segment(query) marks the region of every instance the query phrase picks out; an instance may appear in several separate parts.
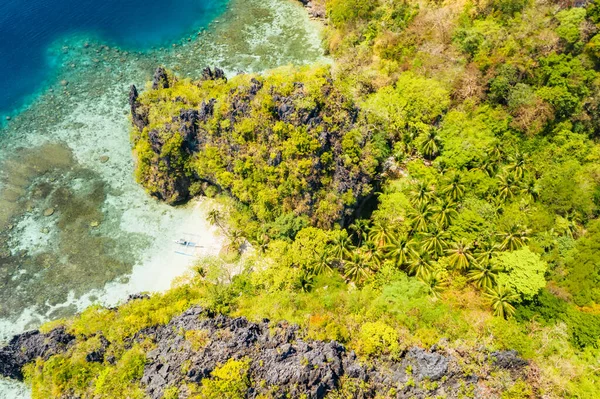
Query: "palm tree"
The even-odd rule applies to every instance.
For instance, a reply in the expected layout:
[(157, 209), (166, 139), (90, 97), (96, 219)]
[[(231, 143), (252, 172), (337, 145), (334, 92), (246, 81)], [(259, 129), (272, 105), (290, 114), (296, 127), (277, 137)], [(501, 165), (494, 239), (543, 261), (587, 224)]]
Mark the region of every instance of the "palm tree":
[(488, 157), (481, 161), (479, 165), (476, 169), (480, 170), (487, 174), (489, 176), (487, 177), (492, 177), (496, 172), (498, 167), (496, 161), (492, 159)]
[(524, 228), (517, 224), (513, 224), (506, 233), (500, 233), (499, 235), (503, 240), (500, 247), (503, 251), (511, 250), (517, 250), (524, 246), (528, 240), (529, 229)]
[(216, 226), (220, 228), (221, 229), (223, 229), (221, 225), (222, 215), (220, 211), (216, 209), (211, 209), (213, 210), (210, 210), (207, 216), (207, 220), (211, 226)]
[(322, 253), (317, 253), (317, 251), (313, 249), (314, 256), (316, 255), (314, 260), (312, 264), (312, 271), (314, 275), (320, 275), (326, 272), (332, 272), (331, 262), (331, 258), (328, 250), (327, 249), (321, 252)]
[(433, 266), (427, 254), (422, 252), (413, 257), (409, 265), (409, 271), (418, 278), (424, 279), (427, 275), (433, 271)]
[(430, 203), (434, 195), (434, 191), (430, 184), (424, 181), (419, 181), (413, 188), (410, 192), (410, 200), (413, 206), (418, 207)]
[(390, 244), (386, 245), (386, 250), (389, 257), (390, 257), (394, 260), (394, 264), (398, 267), (402, 267), (408, 263), (411, 256), (418, 255), (412, 245), (413, 244), (411, 240), (409, 240), (407, 236), (401, 236), (399, 237), (395, 237), (390, 240)]
[(357, 282), (361, 281), (363, 279), (368, 277), (370, 273), (370, 266), (367, 260), (359, 253), (357, 252), (352, 255), (352, 258), (345, 263), (345, 277), (352, 281)]
[(421, 232), (426, 231), (429, 225), (430, 218), (432, 214), (431, 208), (427, 204), (423, 204), (409, 212), (411, 217), (411, 223), (413, 231)]
[(522, 186), (521, 191), (522, 194), (528, 196), (531, 200), (536, 201), (539, 197), (540, 190), (539, 186), (534, 178), (531, 178)]
[(435, 218), (438, 224), (444, 228), (447, 228), (450, 224), (452, 219), (458, 215), (456, 208), (456, 203), (451, 200), (443, 199), (437, 202), (439, 203), (431, 210), (437, 214)]
[(229, 243), (227, 247), (232, 250), (240, 251), (241, 248), (245, 241), (245, 239), (243, 235), (243, 232), (239, 230), (234, 230), (230, 232), (229, 237)]
[(431, 129), (427, 135), (421, 145), (421, 151), (426, 158), (431, 159), (438, 155), (440, 150), (439, 145), (440, 139), (435, 129)]
[(504, 148), (501, 142), (497, 142), (492, 148), (489, 154), (489, 156), (492, 160), (497, 161), (501, 161), (504, 157)]
[(359, 251), (363, 257), (371, 266), (378, 267), (382, 264), (382, 254), (380, 250), (376, 243), (370, 240), (367, 240), (363, 242), (363, 245), (359, 249)]
[(427, 286), (429, 292), (434, 298), (439, 299), (442, 291), (448, 287), (448, 283), (446, 278), (441, 270), (439, 270), (426, 274), (423, 278), (419, 279)]
[(565, 218), (567, 220), (567, 224), (565, 232), (570, 238), (576, 238), (579, 234), (580, 228), (579, 224), (581, 220), (576, 212), (573, 211), (566, 213)]
[(526, 155), (518, 151), (517, 151), (515, 155), (509, 158), (510, 164), (507, 169), (514, 174), (516, 178), (520, 179), (524, 176), (525, 172)]
[(332, 258), (340, 262), (344, 259), (342, 258), (349, 256), (349, 253), (352, 243), (348, 235), (346, 230), (341, 230), (337, 235), (331, 242), (331, 254)]
[(424, 233), (423, 244), (423, 249), (435, 255), (443, 254), (447, 246), (447, 241), (449, 234), (444, 230), (435, 224), (431, 229)]
[(498, 193), (500, 198), (504, 201), (512, 199), (516, 193), (519, 188), (518, 184), (513, 174), (506, 173), (498, 177), (499, 181), (499, 189)]
[(472, 253), (472, 247), (461, 240), (452, 244), (451, 246), (447, 251), (448, 259), (452, 267), (461, 270), (467, 270), (474, 261)]
[(310, 292), (312, 289), (314, 285), (314, 278), (315, 276), (309, 271), (303, 271), (299, 279), (299, 285), (303, 292)]
[(489, 262), (481, 264), (475, 264), (474, 268), (469, 271), (468, 275), (469, 281), (473, 282), (478, 288), (487, 289), (491, 288), (494, 286), (497, 275), (501, 270), (501, 268), (495, 265), (494, 262)]
[(476, 253), (475, 259), (477, 263), (482, 264), (489, 263), (496, 254), (498, 252), (501, 250), (500, 246), (491, 240), (486, 240), (478, 249)]
[(259, 251), (260, 253), (264, 254), (266, 251), (268, 247), (269, 243), (269, 238), (267, 234), (260, 232), (255, 235), (253, 242), (254, 241), (253, 243)]
[(366, 238), (368, 230), (369, 230), (369, 221), (365, 219), (357, 219), (354, 223), (349, 226), (349, 228), (353, 230), (356, 234), (358, 239), (358, 245), (360, 245), (362, 241)]
[(448, 195), (448, 197), (454, 201), (460, 200), (463, 196), (465, 192), (465, 186), (462, 180), (461, 176), (459, 172), (454, 172), (454, 173), (449, 180), (445, 186), (443, 190), (444, 194)]
[(373, 241), (379, 248), (383, 247), (389, 242), (390, 236), (387, 226), (380, 222), (376, 222), (369, 230), (369, 240)]
[(495, 316), (507, 318), (511, 317), (515, 314), (515, 309), (511, 303), (516, 301), (518, 299), (518, 295), (514, 293), (510, 289), (503, 286), (499, 286), (494, 288), (488, 288), (486, 291), (485, 296), (489, 301), (492, 307)]

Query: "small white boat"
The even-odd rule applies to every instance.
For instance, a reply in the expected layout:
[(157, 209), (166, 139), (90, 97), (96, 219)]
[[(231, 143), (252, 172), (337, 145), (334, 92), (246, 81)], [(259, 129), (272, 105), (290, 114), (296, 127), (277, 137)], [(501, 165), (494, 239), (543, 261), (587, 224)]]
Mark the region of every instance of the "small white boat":
[(197, 248), (204, 248), (204, 246), (196, 244), (198, 243), (192, 240), (201, 238), (197, 235), (184, 233), (182, 238), (173, 241), (177, 247), (174, 252), (180, 255), (183, 255), (193, 257), (197, 256), (198, 254)]
[(179, 239), (173, 242), (177, 243), (176, 244), (188, 247), (202, 247), (193, 242), (183, 239)]

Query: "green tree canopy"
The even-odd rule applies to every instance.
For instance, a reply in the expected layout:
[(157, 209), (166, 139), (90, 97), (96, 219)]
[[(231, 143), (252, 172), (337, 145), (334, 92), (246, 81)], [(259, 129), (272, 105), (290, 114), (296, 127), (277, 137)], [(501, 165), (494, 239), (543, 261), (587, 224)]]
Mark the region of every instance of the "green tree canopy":
[(521, 299), (530, 300), (547, 284), (544, 275), (547, 269), (547, 263), (542, 260), (539, 255), (533, 252), (527, 246), (521, 249), (510, 252), (503, 252), (498, 255), (495, 260), (499, 266), (503, 268), (503, 272), (499, 273), (497, 280), (499, 285), (511, 288), (515, 293), (520, 295)]

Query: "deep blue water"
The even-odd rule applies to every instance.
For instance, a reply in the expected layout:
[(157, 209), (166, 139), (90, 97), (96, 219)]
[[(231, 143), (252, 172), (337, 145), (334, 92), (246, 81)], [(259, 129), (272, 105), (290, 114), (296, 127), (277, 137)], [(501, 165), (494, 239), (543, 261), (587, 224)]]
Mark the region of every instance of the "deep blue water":
[(0, 0), (0, 115), (6, 114), (10, 111), (22, 106), (26, 98), (36, 92), (44, 81), (51, 76), (52, 70), (47, 48), (56, 40), (71, 34), (86, 34), (130, 50), (146, 50), (153, 46), (165, 45), (176, 41), (191, 30), (205, 26), (224, 11), (227, 0)]

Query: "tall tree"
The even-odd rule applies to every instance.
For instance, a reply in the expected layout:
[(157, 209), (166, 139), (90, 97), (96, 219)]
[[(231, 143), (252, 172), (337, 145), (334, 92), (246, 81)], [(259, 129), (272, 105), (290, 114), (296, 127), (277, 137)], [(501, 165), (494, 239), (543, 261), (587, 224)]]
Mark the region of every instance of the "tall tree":
[(418, 278), (424, 279), (426, 276), (433, 271), (433, 266), (431, 261), (427, 253), (421, 252), (412, 258), (409, 267), (409, 271)]
[(449, 258), (450, 265), (454, 268), (460, 270), (467, 270), (474, 261), (472, 253), (472, 248), (468, 243), (467, 245), (463, 240), (453, 243), (447, 251)]
[(456, 203), (452, 200), (448, 199), (440, 199), (437, 203), (432, 209), (435, 215), (435, 220), (441, 227), (446, 228), (451, 224), (452, 219), (458, 215)]
[(447, 241), (450, 235), (438, 225), (434, 225), (424, 234), (423, 243), (423, 250), (424, 250), (437, 256), (443, 254), (447, 246)]
[(345, 276), (350, 280), (355, 282), (359, 282), (366, 278), (370, 275), (371, 271), (369, 262), (364, 257), (361, 253), (355, 252), (347, 262), (345, 262)]
[(429, 292), (434, 298), (439, 299), (443, 290), (448, 287), (448, 282), (441, 270), (437, 270), (426, 274), (421, 280), (427, 287)]
[(417, 207), (409, 212), (411, 219), (411, 223), (413, 231), (422, 232), (427, 230), (430, 224), (430, 219), (432, 215), (432, 211), (430, 207), (426, 204), (422, 204)]
[(489, 301), (492, 308), (495, 316), (506, 318), (512, 317), (515, 312), (515, 307), (511, 304), (518, 300), (518, 295), (513, 292), (509, 289), (503, 286), (499, 286), (487, 289), (485, 295)]
[(326, 272), (330, 272), (333, 270), (331, 266), (331, 257), (329, 252), (327, 249), (319, 253), (313, 249), (314, 259), (312, 265), (312, 271), (314, 275), (320, 275)]
[(475, 254), (475, 259), (478, 264), (486, 264), (492, 261), (492, 259), (501, 249), (500, 245), (497, 244), (490, 239), (484, 241), (479, 245)]
[(517, 180), (512, 173), (504, 173), (498, 177), (499, 184), (498, 185), (498, 194), (500, 198), (504, 201), (510, 200), (514, 198), (519, 189), (519, 185)]
[(411, 189), (409, 194), (411, 203), (416, 207), (420, 207), (427, 204), (431, 203), (434, 196), (434, 191), (432, 187), (428, 182), (424, 181), (420, 181), (415, 185)]
[(517, 250), (524, 246), (528, 240), (529, 229), (528, 229), (517, 224), (512, 224), (508, 231), (503, 233), (499, 233), (499, 235), (502, 240), (500, 247), (503, 251), (511, 250)]
[(350, 256), (349, 255), (352, 244), (350, 237), (348, 237), (347, 231), (344, 229), (337, 234), (333, 239), (331, 243), (331, 256), (336, 260), (340, 262), (346, 257)]
[(447, 182), (444, 187), (443, 192), (446, 196), (454, 201), (458, 201), (464, 196), (465, 190), (465, 185), (461, 177), (460, 172), (455, 171)]
[(517, 151), (515, 155), (509, 158), (510, 165), (509, 163), (508, 169), (517, 179), (521, 179), (525, 173), (526, 165), (525, 167), (527, 156), (519, 151)]
[(502, 268), (498, 266), (493, 262), (489, 261), (481, 264), (475, 262), (472, 269), (468, 273), (469, 281), (473, 282), (477, 287), (486, 290), (495, 286), (496, 279), (498, 275)]
[(386, 245), (390, 239), (390, 233), (388, 229), (388, 226), (380, 222), (376, 222), (369, 230), (369, 240), (375, 243), (379, 249)]
[(354, 231), (357, 237), (357, 241), (359, 246), (361, 245), (362, 241), (366, 239), (368, 234), (369, 228), (369, 221), (366, 219), (356, 219), (349, 227), (350, 229)]
[(421, 151), (426, 158), (431, 159), (435, 158), (440, 152), (440, 143), (441, 141), (437, 132), (434, 128), (430, 128), (421, 145)]
[(406, 236), (401, 236), (397, 237), (393, 237), (390, 242), (386, 247), (387, 255), (393, 259), (394, 263), (397, 267), (402, 267), (409, 263), (410, 258), (415, 256), (417, 254), (413, 246), (415, 244)]

